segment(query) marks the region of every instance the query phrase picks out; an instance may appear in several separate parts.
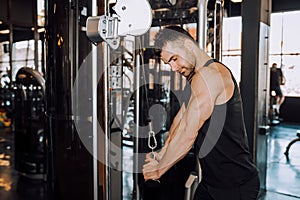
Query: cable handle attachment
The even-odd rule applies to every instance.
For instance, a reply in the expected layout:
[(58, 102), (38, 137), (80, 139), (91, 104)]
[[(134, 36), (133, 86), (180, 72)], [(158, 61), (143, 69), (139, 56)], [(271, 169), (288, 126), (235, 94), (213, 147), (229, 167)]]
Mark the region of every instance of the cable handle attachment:
[[(151, 155), (154, 160), (156, 160), (155, 153), (154, 154), (154, 149), (158, 148), (157, 147), (157, 141), (155, 135), (155, 133), (152, 128), (152, 123), (150, 120), (149, 124), (148, 141), (148, 146), (151, 150)], [(157, 180), (154, 179), (146, 181), (147, 187), (159, 187), (160, 183), (160, 180)], [(153, 140), (153, 144), (151, 144), (151, 139)]]
[[(157, 139), (156, 141), (155, 133), (152, 128), (152, 123), (150, 120), (149, 125), (148, 140), (148, 146), (151, 150), (151, 154), (152, 158), (156, 160), (155, 156), (154, 151), (157, 147)], [(150, 142), (153, 141), (153, 143)]]

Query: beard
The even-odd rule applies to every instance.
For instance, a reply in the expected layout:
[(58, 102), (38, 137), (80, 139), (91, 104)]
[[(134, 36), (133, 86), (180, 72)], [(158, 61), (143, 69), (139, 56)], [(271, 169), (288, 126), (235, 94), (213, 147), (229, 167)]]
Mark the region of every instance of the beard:
[(189, 71), (188, 75), (182, 75), (185, 76), (188, 82), (190, 82), (191, 81), (193, 76), (194, 76), (195, 72), (195, 67), (194, 67)]

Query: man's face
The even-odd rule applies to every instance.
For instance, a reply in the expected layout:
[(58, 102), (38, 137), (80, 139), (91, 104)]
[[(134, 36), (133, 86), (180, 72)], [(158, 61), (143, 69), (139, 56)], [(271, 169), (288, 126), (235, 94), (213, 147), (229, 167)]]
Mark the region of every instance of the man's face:
[(186, 77), (190, 75), (190, 74), (194, 69), (195, 65), (194, 61), (195, 62), (190, 50), (181, 45), (176, 44), (176, 42), (168, 42), (162, 49), (161, 54), (161, 58), (165, 64), (169, 64), (172, 70), (177, 72)]

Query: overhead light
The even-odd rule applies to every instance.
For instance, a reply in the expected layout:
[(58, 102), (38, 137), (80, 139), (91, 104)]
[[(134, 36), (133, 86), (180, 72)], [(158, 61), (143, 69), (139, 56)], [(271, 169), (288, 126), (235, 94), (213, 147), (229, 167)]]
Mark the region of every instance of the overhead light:
[(39, 28), (37, 31), (38, 33), (45, 32), (45, 28)]
[(0, 34), (9, 34), (10, 32), (10, 30), (8, 29), (4, 30), (0, 30)]
[(243, 1), (241, 0), (231, 0), (231, 2), (236, 3), (241, 3)]
[[(38, 28), (37, 31), (38, 33), (45, 32), (45, 28)], [(33, 27), (30, 29), (33, 31), (36, 29)]]
[(3, 23), (0, 19), (0, 24), (2, 24)]

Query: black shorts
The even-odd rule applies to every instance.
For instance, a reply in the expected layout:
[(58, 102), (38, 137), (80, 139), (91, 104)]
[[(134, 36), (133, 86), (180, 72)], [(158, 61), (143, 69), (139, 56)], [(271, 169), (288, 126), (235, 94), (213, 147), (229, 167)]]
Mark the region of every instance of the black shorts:
[[(274, 88), (272, 88), (270, 92), (275, 91), (276, 96), (282, 97), (282, 92), (280, 86)], [(271, 95), (272, 95), (272, 94), (271, 93)]]
[(213, 188), (202, 183), (200, 183), (196, 190), (194, 197), (194, 200), (257, 200), (259, 191), (260, 189), (260, 184), (258, 175), (255, 176), (245, 183), (236, 188), (225, 189)]

